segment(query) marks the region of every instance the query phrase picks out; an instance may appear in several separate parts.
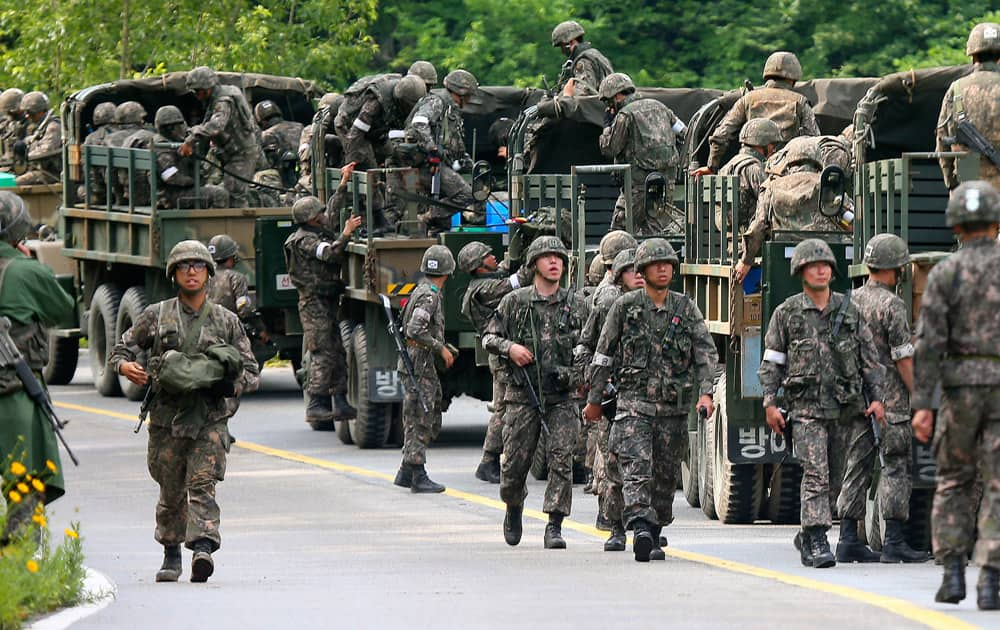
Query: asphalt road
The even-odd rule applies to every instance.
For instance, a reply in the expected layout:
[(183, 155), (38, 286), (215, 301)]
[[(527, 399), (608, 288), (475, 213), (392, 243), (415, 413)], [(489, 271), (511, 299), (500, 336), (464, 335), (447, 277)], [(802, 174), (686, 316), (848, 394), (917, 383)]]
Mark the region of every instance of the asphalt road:
[(289, 369), (265, 369), (260, 392), (247, 397), (230, 427), (239, 440), (230, 456), (226, 481), (218, 486), (224, 547), (216, 554), (216, 573), (206, 585), (188, 583), (190, 555), (185, 551), (185, 572), (178, 584), (155, 584), (162, 548), (152, 539), (156, 488), (145, 467), (145, 434), (132, 434), (138, 404), (119, 398), (102, 398), (91, 388), (89, 369), (81, 368), (70, 386), (52, 388), (57, 408), (71, 422), (66, 434), (83, 464), (66, 467), (68, 494), (49, 509), (55, 532), (71, 521), (80, 521), (89, 565), (110, 577), (119, 588), (115, 603), (73, 626), (79, 628), (538, 628), (683, 627), (805, 628), (1000, 627), (1000, 614), (975, 610), (975, 568), (969, 570), (970, 599), (955, 607), (932, 602), (941, 575), (934, 565), (849, 565), (827, 570), (803, 569), (791, 544), (795, 526), (728, 526), (709, 521), (677, 493), (667, 562), (638, 564), (626, 553), (603, 553), (604, 533), (593, 528), (597, 500), (575, 487), (573, 513), (563, 528), (569, 549), (549, 552), (541, 547), (545, 516), (539, 513), (543, 484), (530, 478), (524, 538), (514, 549), (503, 542), (497, 487), (474, 479), (487, 417), (484, 403), (458, 399), (445, 416), (441, 438), (428, 454), (428, 472), (450, 490), (443, 495), (414, 495), (390, 483), (400, 461), (398, 449), (363, 450), (341, 444), (334, 434), (314, 432), (302, 421), (304, 408)]

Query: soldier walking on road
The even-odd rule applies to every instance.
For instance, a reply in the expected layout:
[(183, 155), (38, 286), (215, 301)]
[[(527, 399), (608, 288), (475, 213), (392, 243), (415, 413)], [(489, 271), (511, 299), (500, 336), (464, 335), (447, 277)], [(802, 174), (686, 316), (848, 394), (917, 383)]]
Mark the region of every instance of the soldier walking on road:
[[(986, 181), (969, 181), (954, 190), (946, 210), (946, 222), (960, 238), (960, 249), (932, 269), (922, 301), (915, 343), (913, 410), (913, 426), (916, 438), (926, 443), (933, 435), (937, 469), (937, 486), (932, 510), (933, 552), (944, 565), (944, 577), (934, 601), (958, 604), (965, 596), (965, 567), (976, 529), (976, 515), (979, 508), (978, 533), (972, 560), (981, 566), (976, 600), (980, 610), (1000, 609), (1000, 514), (1000, 356), (1000, 284), (996, 271), (1000, 266), (1000, 245), (996, 242), (1000, 225), (1000, 194)], [(937, 385), (944, 388), (935, 428), (932, 401)], [(975, 487), (978, 475), (982, 475), (983, 497), (981, 510)]]
[(668, 290), (680, 260), (668, 242), (660, 237), (641, 242), (636, 251), (635, 268), (644, 278), (644, 290), (627, 292), (615, 301), (607, 316), (593, 356), (590, 386), (584, 418), (592, 423), (602, 416), (601, 403), (606, 383), (613, 381), (618, 387), (617, 411), (610, 430), (608, 451), (618, 462), (623, 480), (624, 526), (634, 531), (633, 549), (635, 561), (664, 560), (659, 533), (673, 521), (672, 505), (676, 487), (676, 469), (686, 443), (687, 415), (696, 395), (696, 405), (711, 414), (717, 351), (699, 309), (686, 295)]
[[(149, 408), (149, 441), (147, 463), (151, 475), (161, 488), (156, 513), (156, 540), (164, 546), (164, 562), (156, 577), (157, 582), (176, 582), (181, 574), (181, 543), (193, 550), (191, 582), (206, 582), (215, 568), (211, 555), (221, 546), (219, 507), (215, 498), (215, 485), (224, 479), (227, 454), (232, 444), (227, 422), (236, 412), (242, 394), (257, 389), (259, 371), (249, 341), (235, 314), (207, 299), (206, 284), (216, 268), (205, 245), (197, 241), (182, 241), (173, 247), (168, 257), (166, 276), (179, 287), (179, 296), (148, 306), (116, 344), (107, 363), (136, 385), (150, 385), (154, 397)], [(149, 358), (145, 366), (136, 361), (137, 355), (145, 350)]]
[(909, 422), (909, 394), (913, 386), (913, 347), (905, 304), (895, 292), (895, 286), (910, 258), (906, 243), (894, 234), (880, 234), (873, 237), (866, 246), (863, 261), (869, 272), (868, 283), (851, 293), (852, 303), (871, 330), (879, 362), (884, 368), (886, 423), (880, 427), (882, 456), (886, 465), (880, 471), (878, 486), (879, 505), (885, 528), (885, 537), (881, 555), (872, 551), (858, 537), (858, 523), (865, 515), (867, 494), (871, 485), (876, 452), (871, 421), (859, 412), (851, 423), (847, 445), (846, 472), (837, 504), (841, 522), (836, 555), (837, 562), (924, 562), (930, 558), (929, 553), (912, 550), (904, 538), (903, 525), (908, 520), (911, 488), (912, 429)]
[[(420, 270), (427, 278), (414, 291), (403, 310), (401, 326), (417, 382), (407, 387), (404, 397), (402, 415), (404, 434), (401, 465), (394, 482), (398, 486), (410, 488), (412, 493), (437, 493), (445, 491), (445, 486), (436, 483), (429, 478), (425, 469), (427, 448), (440, 432), (442, 391), (437, 368), (438, 361), (442, 362), (444, 370), (450, 369), (456, 357), (444, 337), (444, 311), (442, 291), (447, 280), (454, 273), (456, 265), (450, 250), (442, 245), (432, 245), (423, 255)], [(402, 356), (398, 368), (402, 374), (404, 369)], [(427, 413), (420, 401), (426, 404)]]
[[(806, 239), (795, 246), (791, 260), (792, 274), (801, 276), (803, 292), (789, 297), (774, 312), (766, 334), (763, 361), (758, 371), (763, 390), (763, 403), (768, 426), (776, 433), (785, 432), (787, 422), (794, 427), (793, 449), (804, 470), (800, 492), (802, 529), (793, 539), (804, 566), (827, 568), (837, 564), (827, 539), (827, 532), (832, 525), (831, 498), (838, 493), (843, 474), (843, 454), (850, 423), (845, 421), (861, 407), (862, 391), (870, 402), (863, 415), (875, 414), (876, 420), (884, 424), (882, 372), (868, 326), (848, 297), (832, 291), (830, 287), (836, 260), (828, 244), (818, 239)], [(778, 408), (778, 388), (783, 388), (787, 419)]]
[(569, 261), (569, 254), (560, 239), (554, 236), (540, 236), (533, 241), (526, 252), (527, 266), (534, 269), (533, 285), (518, 288), (503, 298), (483, 337), (483, 345), (488, 351), (509, 361), (507, 368), (512, 378), (506, 389), (500, 495), (507, 507), (503, 527), (505, 541), (512, 546), (519, 544), (522, 533), (523, 502), (527, 494), (525, 482), (541, 431), (546, 431), (546, 458), (549, 473), (542, 510), (549, 515), (544, 537), (544, 548), (563, 549), (567, 546), (560, 531), (564, 517), (571, 513), (573, 452), (580, 426), (578, 406), (570, 396), (582, 380), (573, 362), (573, 354), (584, 319), (582, 299), (573, 291), (560, 287), (560, 282)]

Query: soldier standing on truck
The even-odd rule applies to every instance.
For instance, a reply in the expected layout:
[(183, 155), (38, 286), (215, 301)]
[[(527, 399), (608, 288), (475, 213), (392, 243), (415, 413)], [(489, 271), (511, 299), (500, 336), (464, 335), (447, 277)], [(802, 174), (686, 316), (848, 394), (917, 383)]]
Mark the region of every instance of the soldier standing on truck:
[[(449, 345), (445, 343), (443, 288), (449, 277), (454, 273), (456, 265), (450, 250), (442, 245), (432, 245), (423, 255), (420, 268), (425, 277), (412, 294), (402, 312), (401, 327), (406, 343), (406, 351), (413, 368), (414, 382), (409, 382), (405, 390), (402, 415), (404, 434), (401, 464), (394, 481), (395, 485), (411, 489), (411, 493), (441, 493), (447, 488), (429, 479), (425, 468), (427, 448), (437, 436), (441, 427), (441, 408), (442, 392), (437, 365), (440, 360), (443, 370), (450, 369), (456, 357)], [(398, 370), (408, 379), (403, 357), (399, 358)]]
[(563, 21), (553, 29), (551, 36), (552, 47), (558, 47), (567, 58), (562, 67), (555, 88), (555, 94), (565, 96), (591, 96), (596, 94), (603, 79), (614, 71), (611, 62), (589, 42), (584, 41), (585, 30), (577, 21)]
[[(763, 402), (767, 425), (776, 433), (785, 432), (788, 424), (792, 426), (794, 455), (800, 460), (803, 471), (800, 493), (802, 530), (793, 539), (804, 566), (823, 568), (835, 566), (836, 560), (828, 545), (827, 532), (832, 524), (831, 501), (838, 493), (843, 477), (843, 456), (850, 423), (846, 420), (861, 407), (862, 394), (871, 403), (864, 409), (864, 416), (875, 415), (876, 422), (884, 423), (882, 371), (868, 326), (848, 297), (829, 289), (836, 261), (828, 244), (818, 239), (806, 239), (795, 246), (791, 261), (792, 274), (801, 276), (803, 291), (786, 299), (774, 312), (766, 333), (763, 360), (758, 372), (763, 391)], [(787, 416), (779, 409), (778, 392), (783, 387)]]
[[(149, 408), (148, 469), (161, 490), (156, 511), (156, 540), (164, 546), (164, 561), (156, 576), (156, 582), (176, 582), (181, 574), (181, 542), (192, 551), (191, 582), (205, 582), (215, 572), (212, 554), (221, 546), (219, 507), (215, 498), (215, 484), (224, 478), (227, 454), (232, 444), (227, 422), (237, 411), (242, 394), (257, 389), (259, 369), (246, 334), (235, 315), (207, 299), (205, 286), (215, 267), (204, 243), (188, 240), (175, 245), (168, 256), (166, 276), (179, 286), (179, 296), (148, 306), (116, 344), (107, 363), (136, 385), (151, 385), (154, 397)], [(135, 360), (141, 350), (150, 353), (146, 367)]]
[[(937, 468), (937, 486), (932, 511), (933, 555), (942, 560), (944, 576), (934, 601), (956, 604), (965, 598), (965, 565), (975, 539), (973, 559), (981, 568), (977, 590), (977, 606), (983, 610), (1000, 609), (1000, 521), (997, 517), (1000, 434), (1000, 283), (995, 271), (1000, 267), (1000, 247), (997, 242), (1000, 219), (1000, 195), (988, 181), (969, 181), (954, 190), (946, 210), (946, 223), (958, 236), (961, 248), (931, 270), (921, 306), (916, 335), (912, 407), (916, 410), (912, 422), (916, 438), (925, 443), (933, 436)], [(935, 426), (932, 403), (937, 386), (943, 386), (943, 395)], [(982, 474), (982, 508), (975, 488), (978, 476)], [(978, 540), (974, 537), (978, 510)]]
[(62, 167), (62, 126), (57, 113), (50, 108), (48, 97), (42, 92), (34, 91), (26, 94), (22, 97), (20, 106), (28, 118), (27, 133), (23, 141), (23, 149), (20, 144), (15, 146), (15, 161), (19, 160), (16, 153), (22, 152), (27, 162), (27, 172), (16, 177), (17, 186), (58, 183), (61, 179)]
[[(296, 193), (300, 196), (311, 194), (312, 190), (312, 175), (311, 171), (313, 131), (318, 120), (323, 116), (335, 117), (344, 98), (341, 94), (334, 92), (328, 92), (320, 98), (317, 109), (312, 122), (304, 127), (300, 136), (297, 151), (299, 162), (299, 178), (296, 188)], [(337, 159), (331, 161), (328, 155), (326, 166), (331, 167), (341, 166), (342, 162), (342, 148), (341, 153)], [(325, 138), (337, 140), (337, 145), (341, 145), (335, 134), (327, 133)]]
[(158, 182), (157, 191), (157, 207), (165, 209), (182, 208), (194, 208), (197, 199), (201, 208), (228, 208), (229, 192), (221, 186), (201, 183), (199, 189), (195, 190), (195, 174), (200, 165), (194, 156), (183, 157), (173, 146), (183, 142), (188, 133), (188, 127), (182, 113), (177, 107), (170, 105), (158, 109), (155, 116), (155, 122), (157, 133), (152, 140), (152, 149), (156, 157)]
[[(943, 100), (936, 133), (936, 151), (969, 151), (970, 147), (959, 134), (959, 123), (971, 124), (992, 148), (993, 152), (1000, 151), (1000, 120), (996, 112), (996, 105), (1000, 97), (1000, 23), (979, 23), (972, 29), (967, 42), (966, 54), (972, 57), (973, 69), (971, 73), (953, 82), (947, 91)], [(1000, 166), (986, 155), (980, 155), (979, 178), (988, 181), (995, 187), (1000, 187)], [(952, 191), (960, 184), (955, 157), (940, 157), (939, 161), (946, 186)]]
[(869, 272), (867, 284), (851, 293), (852, 303), (870, 328), (880, 363), (884, 369), (886, 424), (879, 427), (883, 465), (878, 480), (879, 505), (885, 528), (885, 537), (881, 555), (872, 551), (858, 537), (858, 523), (865, 515), (867, 493), (871, 485), (876, 452), (873, 428), (869, 418), (856, 414), (849, 430), (846, 470), (840, 495), (837, 502), (841, 523), (836, 555), (837, 562), (923, 562), (931, 558), (928, 553), (911, 549), (905, 539), (903, 527), (909, 516), (909, 504), (912, 487), (911, 461), (912, 457), (912, 428), (910, 424), (909, 392), (913, 389), (913, 363), (914, 347), (911, 341), (909, 320), (904, 302), (895, 292), (896, 285), (910, 259), (906, 243), (894, 234), (878, 234), (867, 242), (863, 261)]
[(381, 167), (392, 152), (387, 137), (390, 130), (401, 129), (414, 106), (427, 92), (423, 79), (416, 76), (401, 77), (395, 74), (382, 74), (363, 77), (348, 88), (334, 120), (334, 128), (343, 146), (344, 162), (356, 162), (360, 171)]
[[(522, 266), (516, 274), (511, 274), (507, 262), (498, 264), (491, 247), (480, 241), (471, 241), (458, 252), (458, 268), (472, 277), (462, 301), (462, 313), (470, 320), (481, 337), (485, 335), (487, 325), (502, 298), (512, 291), (531, 282), (534, 272), (529, 266)], [(500, 483), (500, 455), (503, 449), (502, 434), (505, 392), (509, 378), (498, 356), (489, 354), (489, 365), (493, 380), (492, 412), (484, 441), (482, 459), (475, 472), (475, 478), (492, 483)]]
[(680, 260), (666, 239), (653, 238), (642, 242), (636, 250), (635, 268), (644, 278), (644, 290), (626, 293), (616, 300), (606, 318), (593, 358), (589, 392), (584, 417), (588, 422), (596, 422), (602, 415), (601, 402), (609, 379), (618, 387), (617, 411), (610, 432), (608, 452), (617, 460), (623, 481), (623, 517), (625, 527), (634, 531), (633, 549), (635, 561), (664, 560), (660, 539), (662, 528), (673, 521), (672, 505), (676, 488), (678, 463), (686, 446), (687, 418), (692, 402), (712, 415), (717, 351), (698, 308), (686, 295), (668, 290)]
[[(683, 233), (684, 213), (673, 205), (672, 200), (680, 145), (686, 127), (667, 106), (654, 99), (644, 98), (638, 93), (631, 78), (624, 73), (612, 73), (601, 82), (599, 94), (606, 107), (603, 132), (598, 140), (602, 154), (620, 164), (631, 164), (630, 171), (622, 177), (631, 177), (632, 187), (631, 211), (636, 235), (646, 235), (668, 233)], [(646, 177), (656, 171), (666, 178), (665, 198), (646, 204)], [(627, 204), (624, 185), (616, 203), (611, 225), (612, 229), (623, 229), (626, 225), (625, 209)]]
[[(727, 225), (735, 242), (739, 237), (748, 226), (755, 213), (761, 186), (766, 178), (764, 170), (765, 162), (774, 152), (781, 141), (780, 130), (774, 122), (765, 118), (753, 118), (744, 125), (739, 134), (741, 150), (720, 169), (719, 176), (737, 176), (739, 189), (739, 225)], [(717, 229), (722, 230), (721, 206), (716, 209), (715, 225)]]
[(438, 75), (435, 67), (431, 62), (424, 60), (417, 60), (412, 63), (407, 72), (407, 76), (415, 76), (419, 78), (424, 82), (425, 88), (425, 93), (429, 93), (433, 87), (437, 86), (438, 80)]
[(13, 165), (13, 151), (15, 142), (23, 139), (27, 129), (27, 120), (20, 105), (24, 92), (17, 88), (9, 88), (0, 93), (0, 140), (0, 171), (10, 171)]
[(693, 171), (694, 175), (707, 175), (716, 173), (725, 157), (729, 146), (747, 121), (754, 118), (767, 118), (776, 123), (781, 131), (781, 143), (786, 143), (793, 138), (804, 135), (814, 136), (820, 133), (812, 108), (806, 97), (791, 89), (802, 76), (801, 64), (794, 53), (781, 51), (774, 53), (766, 60), (763, 72), (764, 86), (747, 92), (736, 102), (716, 128), (709, 138), (710, 152), (707, 165)]
[[(347, 402), (347, 364), (338, 322), (339, 301), (344, 289), (341, 272), (347, 245), (352, 233), (360, 226), (362, 218), (356, 214), (348, 218), (341, 233), (334, 240), (333, 231), (339, 223), (339, 207), (327, 212), (320, 200), (312, 196), (306, 196), (296, 201), (292, 208), (292, 215), (299, 228), (284, 242), (284, 256), (290, 280), (299, 293), (298, 309), (303, 331), (303, 352), (310, 351), (311, 363), (304, 389), (309, 397), (305, 420), (311, 424), (324, 424), (356, 417), (356, 410)], [(344, 169), (340, 186), (345, 187), (350, 174), (350, 169)]]
[(303, 128), (302, 124), (295, 121), (284, 120), (280, 109), (272, 100), (265, 100), (258, 103), (254, 109), (255, 118), (262, 132), (262, 141), (272, 135), (278, 140), (278, 149), (282, 157), (288, 153), (294, 162)]
[(574, 291), (560, 287), (560, 282), (569, 261), (569, 254), (561, 240), (554, 236), (539, 236), (528, 246), (526, 265), (534, 270), (533, 284), (513, 290), (502, 299), (483, 337), (483, 348), (509, 362), (506, 368), (511, 379), (506, 388), (500, 494), (506, 506), (503, 530), (505, 541), (512, 546), (519, 544), (522, 534), (523, 503), (527, 493), (525, 482), (541, 431), (546, 433), (546, 459), (549, 474), (542, 508), (549, 516), (544, 535), (544, 548), (563, 549), (567, 547), (561, 533), (562, 521), (571, 511), (573, 472), (573, 452), (580, 426), (578, 406), (570, 396), (583, 380), (573, 361), (573, 354), (585, 316), (582, 300)]
[(231, 207), (248, 207), (247, 188), (252, 178), (261, 153), (259, 141), (259, 132), (253, 119), (253, 113), (243, 93), (238, 87), (220, 84), (217, 75), (212, 69), (202, 66), (193, 69), (186, 75), (186, 87), (205, 108), (205, 117), (202, 123), (190, 128), (187, 137), (178, 151), (182, 157), (189, 157), (195, 153), (195, 144), (210, 141), (215, 155), (223, 169), (222, 185), (230, 194)]

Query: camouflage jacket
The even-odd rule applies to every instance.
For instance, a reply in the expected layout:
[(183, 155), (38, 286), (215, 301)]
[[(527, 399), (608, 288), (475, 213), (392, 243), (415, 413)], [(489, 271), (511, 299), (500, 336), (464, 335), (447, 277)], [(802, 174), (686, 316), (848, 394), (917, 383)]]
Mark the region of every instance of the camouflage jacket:
[(49, 111), (46, 116), (24, 140), (27, 144), (29, 169), (34, 170), (41, 170), (58, 177), (62, 170), (62, 128), (60, 119), (54, 111)]
[[(732, 217), (727, 217), (727, 224), (730, 231), (736, 234), (742, 233), (753, 217), (755, 213), (761, 186), (765, 179), (764, 168), (765, 156), (752, 147), (745, 146), (717, 172), (721, 176), (734, 176), (738, 178), (739, 196), (739, 223), (738, 230), (732, 230), (733, 226), (728, 224)], [(717, 207), (715, 222), (717, 229), (722, 230), (721, 207)]]
[(238, 156), (247, 156), (256, 160), (260, 152), (260, 132), (253, 118), (252, 111), (241, 90), (235, 86), (219, 85), (213, 91), (207, 104), (204, 122), (190, 128), (189, 133), (192, 137), (209, 139), (224, 161)]
[(597, 345), (607, 315), (615, 301), (624, 293), (621, 285), (608, 283), (597, 286), (590, 300), (590, 311), (583, 326), (579, 342), (574, 351), (574, 360), (576, 364), (582, 371), (586, 383), (590, 381), (593, 353)]
[[(843, 294), (831, 292), (829, 303), (822, 312), (805, 293), (799, 293), (788, 298), (775, 310), (767, 329), (763, 359), (758, 372), (763, 391), (763, 407), (776, 406), (778, 389), (784, 387), (784, 401), (793, 419), (805, 417), (831, 419), (838, 418), (842, 410), (861, 406), (862, 388), (870, 400), (883, 401), (883, 369), (879, 362), (870, 330), (858, 311)], [(833, 338), (833, 328), (845, 299), (847, 303), (837, 338)]]
[[(1000, 101), (1000, 65), (993, 63), (976, 63), (972, 73), (953, 82), (943, 99), (936, 132), (936, 151), (968, 151), (967, 147), (952, 141), (957, 135), (957, 116), (964, 115), (994, 147), (1000, 149), (1000, 113), (997, 108)], [(1000, 189), (1000, 169), (984, 156), (980, 156), (979, 177), (987, 181)], [(939, 160), (946, 185), (951, 189), (960, 184), (954, 158), (942, 156)]]
[(820, 133), (813, 110), (806, 97), (773, 80), (767, 80), (764, 86), (745, 93), (734, 105), (719, 124), (709, 138), (710, 152), (707, 165), (717, 171), (725, 156), (730, 143), (737, 139), (739, 133), (745, 123), (752, 118), (768, 118), (777, 124), (781, 132), (783, 142), (802, 135), (819, 135)]
[(428, 282), (421, 282), (411, 295), (402, 313), (401, 321), (402, 331), (407, 341), (413, 341), (408, 346), (408, 350), (415, 360), (415, 354), (420, 351), (431, 352), (435, 355), (439, 354), (445, 343), (443, 296), (440, 290), (434, 285)]
[(208, 299), (212, 302), (219, 305), (236, 314), (242, 322), (254, 316), (255, 311), (253, 301), (249, 293), (248, 280), (244, 274), (234, 269), (218, 267), (214, 276), (209, 279), (208, 286)]
[[(147, 307), (116, 344), (108, 360), (109, 366), (117, 373), (122, 363), (137, 360), (141, 353), (146, 352), (146, 369), (152, 376), (155, 388), (157, 383), (159, 360), (167, 350), (177, 350), (183, 343), (187, 333), (195, 323), (200, 313), (192, 309), (177, 298), (171, 298)], [(197, 392), (206, 402), (208, 412), (205, 421), (209, 424), (226, 420), (234, 414), (239, 405), (239, 398), (244, 393), (256, 390), (259, 378), (259, 368), (251, 349), (251, 345), (236, 315), (223, 307), (206, 300), (204, 308), (211, 309), (202, 326), (192, 352), (200, 353), (215, 345), (222, 343), (235, 347), (242, 360), (242, 372), (234, 383), (236, 395), (230, 398), (215, 397), (204, 391)], [(156, 426), (170, 426), (181, 411), (189, 408), (192, 394), (171, 394), (164, 390), (157, 392), (149, 410), (150, 424)]]
[(605, 127), (599, 138), (599, 145), (603, 154), (617, 163), (627, 163), (633, 166), (633, 176), (644, 178), (649, 171), (660, 171), (666, 175), (678, 163), (677, 137), (684, 129), (684, 125), (668, 107), (653, 99), (642, 98), (637, 92), (628, 96), (609, 127)]
[[(462, 312), (471, 322), (480, 336), (484, 336), (489, 321), (503, 297), (515, 289), (528, 285), (533, 279), (533, 269), (523, 264), (517, 273), (510, 275), (505, 260), (495, 273), (474, 275), (467, 288), (462, 301)], [(495, 378), (504, 378), (502, 364), (497, 356), (490, 354), (489, 364)]]
[(302, 132), (304, 128), (302, 124), (294, 121), (290, 121), (282, 120), (262, 131), (262, 137), (274, 136), (277, 140), (280, 148), (280, 154), (289, 153), (296, 156), (298, 150)]
[(909, 393), (896, 366), (896, 361), (914, 356), (914, 347), (912, 343), (906, 308), (902, 299), (894, 292), (893, 288), (870, 279), (865, 285), (851, 293), (852, 304), (867, 323), (871, 332), (879, 362), (884, 368), (884, 388), (886, 412), (908, 416), (910, 410)]
[(344, 284), (340, 276), (340, 267), (344, 259), (348, 240), (341, 235), (334, 240), (329, 233), (309, 225), (299, 225), (298, 229), (285, 240), (284, 247), (284, 255), (290, 280), (302, 296), (336, 297), (343, 291)]
[(99, 146), (105, 146), (109, 135), (117, 131), (117, 127), (112, 124), (107, 124), (99, 127), (86, 136), (83, 145)]
[(607, 316), (594, 353), (588, 402), (600, 404), (604, 385), (610, 377), (618, 386), (618, 413), (627, 415), (668, 416), (686, 414), (694, 401), (692, 389), (696, 388), (698, 395), (713, 393), (715, 371), (718, 358), (714, 343), (705, 325), (702, 314), (692, 300), (682, 293), (670, 291), (663, 307), (657, 308), (644, 289), (626, 293), (616, 300)]
[(606, 57), (589, 42), (581, 42), (575, 49), (572, 54), (563, 64), (555, 89), (555, 93), (561, 93), (571, 77), (575, 82), (574, 96), (593, 96), (597, 94), (601, 82), (605, 77), (614, 72), (612, 65)]
[[(586, 315), (583, 296), (560, 287), (552, 296), (541, 296), (532, 284), (515, 290), (503, 298), (488, 325), (483, 340), (483, 346), (490, 352), (506, 359), (513, 344), (521, 344), (534, 354), (534, 361), (526, 366), (526, 372), (543, 404), (567, 400), (572, 392), (582, 381), (579, 369), (574, 365), (573, 356)], [(530, 403), (530, 395), (517, 373), (512, 372), (511, 385), (507, 391), (507, 400)]]
[(406, 141), (418, 143), (426, 152), (439, 150), (442, 158), (449, 166), (454, 162), (468, 160), (464, 134), (464, 124), (461, 111), (454, 103), (448, 94), (443, 95), (432, 93), (425, 96), (418, 101), (406, 121)]
[(8, 164), (12, 161), (14, 144), (19, 140), (23, 139), (27, 133), (27, 118), (13, 119), (8, 115), (4, 115), (0, 123), (0, 164)]
[(164, 208), (176, 207), (178, 197), (190, 191), (194, 186), (195, 181), (194, 176), (198, 163), (194, 157), (182, 157), (175, 148), (157, 147), (157, 144), (164, 144), (176, 142), (176, 141), (158, 134), (152, 138), (153, 151), (157, 161), (157, 170), (159, 179), (157, 192), (159, 201), (159, 207)]
[(996, 316), (1000, 308), (1000, 282), (995, 272), (1000, 266), (1000, 247), (995, 240), (985, 237), (964, 243), (960, 249), (932, 269), (922, 301), (916, 332), (914, 371), (914, 392), (911, 405), (915, 409), (930, 409), (933, 391), (938, 383), (946, 387), (1000, 385), (1000, 319)]

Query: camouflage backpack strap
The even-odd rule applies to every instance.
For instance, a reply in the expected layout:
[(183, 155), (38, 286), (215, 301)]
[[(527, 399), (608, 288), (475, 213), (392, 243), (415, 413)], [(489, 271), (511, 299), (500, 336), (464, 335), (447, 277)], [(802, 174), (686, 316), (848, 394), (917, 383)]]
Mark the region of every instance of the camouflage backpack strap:
[(836, 340), (847, 313), (848, 307), (851, 301), (851, 288), (844, 294), (844, 298), (839, 308), (831, 330), (832, 339)]
[[(193, 352), (199, 338), (201, 331), (209, 313), (214, 307), (212, 302), (206, 299), (198, 316), (191, 328), (184, 337), (179, 349), (184, 354), (189, 354)], [(178, 302), (178, 308), (181, 308)]]
[(677, 327), (681, 320), (680, 312), (683, 307), (686, 297), (672, 291), (668, 291), (668, 300), (674, 298), (676, 301), (670, 315), (668, 328), (665, 333), (663, 347), (666, 348), (672, 344), (675, 336)]

